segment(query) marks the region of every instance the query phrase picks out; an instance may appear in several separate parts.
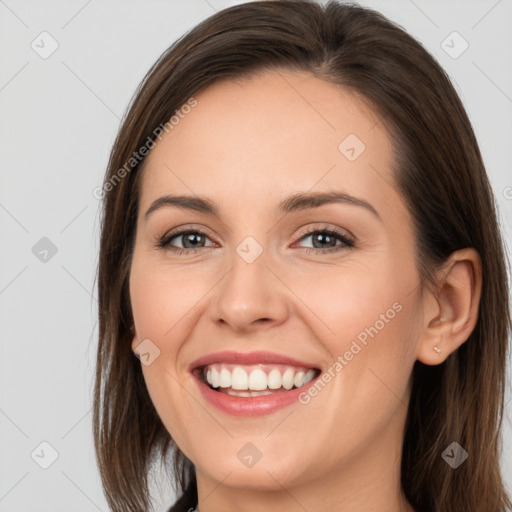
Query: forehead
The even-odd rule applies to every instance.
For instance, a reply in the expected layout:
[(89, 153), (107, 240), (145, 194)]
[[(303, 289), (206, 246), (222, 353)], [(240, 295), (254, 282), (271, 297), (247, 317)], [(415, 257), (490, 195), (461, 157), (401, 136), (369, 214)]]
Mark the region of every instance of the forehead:
[(273, 199), (277, 200), (291, 191), (324, 191), (344, 189), (376, 200), (383, 185), (392, 183), (392, 149), (390, 139), (379, 118), (360, 98), (336, 85), (303, 72), (268, 71), (244, 79), (216, 82), (194, 95), (197, 105), (182, 115), (179, 122), (157, 142), (146, 158), (142, 183), (141, 203), (143, 207), (164, 193), (194, 194), (218, 198), (219, 202), (262, 203)]

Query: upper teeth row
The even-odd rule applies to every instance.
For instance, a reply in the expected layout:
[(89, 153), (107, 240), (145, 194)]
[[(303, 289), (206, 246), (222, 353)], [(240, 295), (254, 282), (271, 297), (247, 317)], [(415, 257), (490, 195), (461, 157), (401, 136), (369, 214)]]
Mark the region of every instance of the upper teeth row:
[(315, 370), (309, 368), (309, 370), (291, 367), (286, 367), (282, 375), (278, 369), (274, 368), (268, 374), (260, 368), (256, 368), (248, 371), (240, 366), (235, 366), (231, 371), (223, 365), (213, 366), (204, 369), (206, 381), (213, 387), (231, 388), (237, 390), (253, 390), (278, 389), (282, 387), (289, 391), (293, 386), (301, 387), (313, 379), (315, 375)]

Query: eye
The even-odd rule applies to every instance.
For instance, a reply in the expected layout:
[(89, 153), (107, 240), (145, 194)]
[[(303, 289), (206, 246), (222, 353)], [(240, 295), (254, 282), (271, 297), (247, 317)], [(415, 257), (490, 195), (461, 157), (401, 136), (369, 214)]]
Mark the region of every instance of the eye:
[[(309, 248), (305, 248), (305, 252), (313, 252), (317, 253), (334, 252), (349, 248), (354, 247), (354, 241), (342, 233), (333, 229), (324, 228), (320, 229), (310, 230), (301, 236), (300, 240), (304, 240), (310, 237), (314, 246), (317, 245), (317, 247)], [(335, 243), (339, 240), (339, 244)]]
[[(196, 229), (187, 229), (164, 235), (157, 243), (158, 248), (171, 250), (177, 254), (182, 254), (187, 252), (200, 250), (204, 246), (200, 246), (204, 239), (208, 238), (207, 234), (200, 230)], [(175, 239), (181, 240), (182, 247), (177, 247), (170, 244)]]

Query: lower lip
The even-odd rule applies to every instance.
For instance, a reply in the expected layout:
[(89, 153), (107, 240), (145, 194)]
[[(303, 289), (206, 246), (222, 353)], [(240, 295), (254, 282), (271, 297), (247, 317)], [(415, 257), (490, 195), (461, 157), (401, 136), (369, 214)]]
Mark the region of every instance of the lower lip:
[(236, 397), (213, 390), (206, 384), (192, 371), (193, 376), (198, 386), (205, 399), (212, 405), (225, 413), (236, 416), (243, 416), (247, 417), (264, 415), (269, 414), (294, 403), (298, 403), (298, 398), (300, 394), (307, 391), (316, 381), (318, 376), (302, 387), (291, 390), (253, 397)]

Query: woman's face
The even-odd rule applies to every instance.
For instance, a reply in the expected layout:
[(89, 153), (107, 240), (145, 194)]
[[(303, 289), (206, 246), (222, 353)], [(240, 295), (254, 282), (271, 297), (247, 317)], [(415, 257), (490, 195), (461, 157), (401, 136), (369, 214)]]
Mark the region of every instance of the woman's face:
[[(198, 103), (151, 150), (145, 162), (130, 282), (130, 293), (136, 333), (131, 347), (142, 354), (142, 371), (152, 400), (166, 428), (204, 480), (253, 489), (290, 489), (321, 479), (372, 477), (369, 468), (376, 473), (398, 471), (406, 408), (423, 315), (411, 217), (394, 184), (392, 146), (380, 119), (348, 92), (308, 74), (279, 71), (259, 74), (247, 81), (216, 83), (194, 96)], [(152, 204), (164, 196), (187, 196), (189, 202), (168, 200)], [(338, 200), (306, 199), (321, 194), (339, 194)], [(203, 382), (206, 373), (216, 389)], [(212, 204), (215, 214), (203, 207)]]

